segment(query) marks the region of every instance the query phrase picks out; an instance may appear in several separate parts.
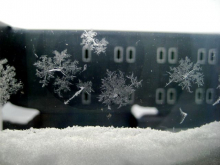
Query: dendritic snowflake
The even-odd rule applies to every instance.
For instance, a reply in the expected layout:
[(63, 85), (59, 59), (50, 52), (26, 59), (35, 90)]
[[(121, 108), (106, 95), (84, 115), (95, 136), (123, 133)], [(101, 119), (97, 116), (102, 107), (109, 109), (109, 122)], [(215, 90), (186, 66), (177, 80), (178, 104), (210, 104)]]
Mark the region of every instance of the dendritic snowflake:
[[(40, 78), (41, 78), (40, 83), (43, 83), (42, 87), (43, 87), (47, 86), (51, 79), (55, 79), (53, 84), (54, 86), (54, 92), (58, 94), (61, 98), (63, 92), (71, 91), (70, 85), (74, 85), (70, 82), (72, 81), (76, 78), (76, 74), (85, 71), (88, 65), (84, 65), (84, 68), (78, 67), (79, 62), (75, 60), (73, 62), (68, 58), (72, 55), (67, 54), (67, 50), (62, 51), (61, 53), (55, 50), (53, 53), (55, 57), (47, 57), (47, 55), (41, 56), (38, 61), (33, 65), (37, 67), (36, 71), (36, 75)], [(82, 91), (88, 89), (84, 85), (88, 84), (87, 83), (83, 83), (80, 81), (77, 86), (80, 84), (82, 88), (80, 88), (81, 92), (79, 92), (79, 95)], [(91, 82), (88, 83), (93, 86)], [(64, 103), (67, 104), (71, 99), (67, 102)], [(87, 93), (90, 94), (91, 90)]]
[(21, 82), (17, 82), (17, 79), (15, 77), (16, 73), (15, 72), (15, 68), (12, 66), (6, 65), (8, 61), (6, 60), (8, 59), (2, 59), (4, 60), (0, 60), (0, 104), (2, 104), (6, 103), (9, 98), (10, 100), (10, 95), (13, 94), (15, 94), (18, 90), (22, 88), (23, 86)]
[(141, 84), (142, 80), (138, 82), (137, 79), (137, 77), (134, 77), (133, 74), (129, 76), (126, 76), (127, 79), (130, 79), (131, 83), (131, 84), (128, 85), (127, 86), (125, 77), (123, 73), (124, 72), (118, 71), (118, 73), (107, 70), (107, 78), (106, 76), (103, 80), (102, 78), (102, 84), (101, 88), (102, 92), (99, 96), (99, 101), (107, 105), (109, 110), (110, 108), (111, 110), (111, 104), (115, 104), (120, 106), (118, 108), (125, 106), (129, 103), (129, 99), (131, 96), (131, 95), (135, 90), (135, 88), (137, 88), (142, 85)]
[(82, 41), (81, 45), (83, 45), (89, 48), (91, 49), (89, 50), (94, 50), (97, 55), (99, 55), (101, 53), (105, 53), (106, 49), (106, 47), (108, 43), (105, 39), (106, 38), (101, 39), (101, 41), (99, 41), (99, 40), (95, 38), (97, 34), (97, 33), (92, 30), (88, 31), (85, 30), (83, 34), (81, 35)]
[(187, 56), (184, 61), (182, 58), (179, 62), (179, 66), (177, 67), (170, 67), (171, 72), (168, 72), (170, 77), (169, 81), (166, 85), (166, 86), (173, 82), (175, 82), (179, 84), (182, 88), (182, 90), (186, 89), (188, 92), (192, 92), (190, 89), (192, 85), (192, 83), (194, 83), (198, 85), (198, 87), (201, 86), (203, 86), (204, 82), (203, 83), (203, 78), (204, 76), (202, 72), (201, 74), (201, 70), (202, 70), (199, 63), (193, 64)]

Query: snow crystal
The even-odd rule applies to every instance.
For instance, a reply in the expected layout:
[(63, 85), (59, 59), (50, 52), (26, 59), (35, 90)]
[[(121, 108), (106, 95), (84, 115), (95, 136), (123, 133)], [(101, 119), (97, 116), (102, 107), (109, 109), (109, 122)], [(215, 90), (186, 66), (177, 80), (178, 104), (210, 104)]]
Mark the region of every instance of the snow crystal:
[(113, 116), (109, 113), (106, 117), (108, 118), (108, 120)]
[(141, 165), (145, 164), (154, 165), (199, 164), (218, 164), (220, 160), (219, 154), (220, 150), (220, 122), (214, 122), (198, 128), (190, 129), (176, 133), (165, 131), (154, 130), (149, 128), (145, 129), (137, 128), (124, 128), (102, 127), (78, 127), (76, 126), (63, 129), (48, 128), (44, 129), (32, 129), (22, 131), (10, 130), (5, 130), (0, 133), (0, 164), (15, 165), (41, 165), (70, 165), (74, 164), (81, 165), (93, 164), (100, 165), (111, 165), (134, 164)]
[(181, 108), (178, 110), (180, 110), (181, 118), (180, 124), (182, 124), (185, 119), (187, 115), (187, 113), (183, 112)]
[[(87, 69), (87, 65), (84, 65), (84, 68), (78, 67), (78, 61), (76, 60), (72, 62), (69, 58), (71, 55), (67, 53), (67, 49), (66, 49), (61, 52), (56, 51), (56, 50), (53, 52), (54, 56), (53, 58), (49, 57), (46, 56), (48, 55), (41, 56), (38, 61), (33, 65), (37, 67), (36, 73), (37, 77), (41, 78), (40, 83), (43, 83), (42, 87), (43, 87), (47, 86), (51, 79), (55, 79), (53, 84), (55, 87), (54, 92), (58, 94), (60, 96), (58, 97), (63, 97), (62, 94), (64, 92), (72, 91), (71, 90), (70, 86), (74, 84), (70, 83), (77, 77), (76, 75), (77, 73), (81, 73)], [(71, 100), (77, 96), (84, 90), (89, 94), (93, 90), (91, 89), (92, 83), (91, 81), (83, 83), (79, 80), (79, 82), (76, 86), (80, 89), (68, 100), (63, 103), (68, 104), (70, 100)], [(54, 73), (57, 72), (61, 73), (60, 75)]]
[(88, 31), (85, 30), (83, 34), (81, 35), (82, 41), (81, 45), (83, 45), (89, 48), (91, 49), (89, 50), (94, 50), (97, 55), (99, 55), (101, 53), (105, 53), (106, 49), (106, 47), (108, 43), (105, 39), (106, 38), (102, 38), (102, 40), (100, 41), (94, 37), (98, 34), (92, 30)]
[(170, 77), (169, 81), (170, 82), (166, 84), (166, 86), (173, 82), (175, 82), (179, 84), (182, 88), (182, 90), (186, 89), (188, 92), (192, 92), (190, 89), (192, 83), (195, 83), (199, 86), (203, 86), (204, 82), (203, 81), (203, 73), (199, 72), (202, 70), (199, 63), (197, 63), (193, 65), (193, 62), (186, 56), (185, 60), (182, 59), (178, 62), (180, 63), (178, 67), (170, 67), (170, 70), (173, 72), (168, 72)]
[[(220, 97), (213, 103), (213, 107), (214, 106), (220, 102)], [(220, 85), (218, 85), (217, 89), (220, 89)], [(218, 81), (220, 82), (220, 75)]]
[(220, 102), (220, 97), (213, 103), (213, 107), (214, 106)]
[(22, 86), (23, 86), (21, 82), (17, 82), (17, 79), (15, 77), (16, 73), (15, 72), (15, 68), (12, 66), (6, 65), (8, 61), (6, 60), (8, 59), (2, 59), (4, 60), (0, 60), (0, 104), (2, 104), (6, 103), (6, 101), (10, 99), (11, 94), (15, 94), (18, 90), (22, 88)]
[(120, 106), (118, 108), (125, 106), (129, 103), (129, 99), (134, 91), (135, 91), (135, 88), (137, 88), (142, 85), (141, 84), (142, 80), (138, 82), (137, 79), (137, 77), (134, 77), (133, 74), (130, 76), (126, 76), (126, 78), (130, 79), (131, 82), (132, 83), (127, 85), (126, 82), (125, 78), (124, 73), (119, 70), (117, 74), (117, 72), (112, 72), (108, 70), (107, 71), (107, 78), (106, 76), (103, 80), (102, 78), (102, 84), (101, 88), (102, 92), (99, 96), (99, 101), (102, 102), (108, 106), (108, 109), (111, 109), (111, 104), (115, 104)]
[(71, 98), (64, 102), (64, 104), (67, 104), (73, 99), (77, 96), (83, 91), (84, 91), (88, 94), (90, 94), (92, 91), (93, 93), (92, 84), (91, 82), (86, 82), (84, 83), (79, 80), (79, 84), (78, 82), (77, 86), (80, 90), (75, 93)]

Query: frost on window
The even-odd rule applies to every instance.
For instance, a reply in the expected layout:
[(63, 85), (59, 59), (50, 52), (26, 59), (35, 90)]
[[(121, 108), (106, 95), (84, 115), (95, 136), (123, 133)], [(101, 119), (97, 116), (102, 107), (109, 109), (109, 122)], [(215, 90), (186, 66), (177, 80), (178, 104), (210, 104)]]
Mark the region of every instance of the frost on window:
[[(220, 95), (219, 98), (213, 103), (213, 107), (214, 106), (219, 103), (220, 103)], [(220, 89), (220, 85), (218, 85), (217, 89)], [(220, 82), (220, 75), (218, 81)]]
[(81, 45), (83, 45), (89, 48), (91, 49), (89, 50), (94, 50), (97, 55), (99, 55), (101, 53), (105, 53), (106, 49), (106, 47), (108, 43), (105, 39), (106, 38), (102, 38), (99, 42), (99, 40), (95, 38), (97, 34), (97, 33), (92, 30), (88, 31), (85, 30), (83, 34), (81, 35), (82, 41)]
[[(77, 74), (79, 74), (86, 70), (87, 66), (85, 65), (84, 64), (84, 68), (78, 67), (79, 62), (75, 60), (73, 62), (68, 58), (72, 55), (68, 54), (67, 55), (67, 50), (65, 50), (61, 52), (55, 51), (53, 52), (54, 56), (54, 57), (51, 58), (46, 55), (41, 56), (38, 61), (33, 65), (37, 67), (36, 71), (36, 75), (41, 79), (39, 83), (42, 83), (42, 87), (43, 87), (47, 86), (49, 82), (53, 81), (54, 88), (54, 92), (58, 94), (60, 96), (58, 97), (63, 97), (62, 94), (64, 92), (72, 91), (71, 90), (70, 86), (73, 85), (73, 81), (77, 78)], [(84, 89), (89, 95), (92, 90), (91, 88), (92, 84), (91, 82), (82, 83), (80, 80), (77, 86), (80, 90), (76, 93), (74, 97), (65, 103), (66, 104), (76, 96), (78, 96)], [(88, 89), (90, 86), (90, 90)]]
[[(125, 77), (122, 71), (114, 72), (112, 72), (108, 70), (107, 71), (107, 78), (106, 76), (103, 80), (102, 78), (102, 84), (101, 89), (102, 93), (99, 96), (99, 101), (108, 106), (108, 109), (111, 109), (111, 105), (114, 104), (118, 105), (118, 108), (125, 106), (128, 104), (129, 104), (129, 99), (134, 91), (135, 91), (135, 88), (137, 88), (142, 85), (141, 84), (142, 80), (140, 81), (137, 80), (137, 77), (134, 77), (132, 73), (131, 75)], [(126, 78), (130, 80), (130, 84), (126, 83)]]
[(15, 77), (16, 73), (15, 72), (15, 68), (12, 66), (6, 65), (8, 61), (6, 60), (8, 59), (2, 59), (4, 60), (0, 60), (0, 104), (2, 104), (6, 103), (9, 98), (10, 100), (10, 95), (13, 94), (15, 94), (18, 90), (22, 88), (22, 86), (23, 86), (21, 82), (17, 82), (17, 79)]
[(203, 77), (204, 77), (203, 73), (201, 73), (202, 68), (201, 68), (199, 63), (193, 64), (187, 56), (184, 61), (182, 58), (179, 62), (179, 66), (177, 67), (170, 67), (170, 71), (172, 72), (168, 72), (170, 79), (169, 77), (169, 81), (166, 85), (167, 87), (170, 83), (174, 82), (178, 83), (182, 88), (182, 90), (186, 89), (188, 92), (192, 92), (190, 89), (193, 83), (198, 85), (198, 87), (203, 86), (204, 82), (203, 81)]

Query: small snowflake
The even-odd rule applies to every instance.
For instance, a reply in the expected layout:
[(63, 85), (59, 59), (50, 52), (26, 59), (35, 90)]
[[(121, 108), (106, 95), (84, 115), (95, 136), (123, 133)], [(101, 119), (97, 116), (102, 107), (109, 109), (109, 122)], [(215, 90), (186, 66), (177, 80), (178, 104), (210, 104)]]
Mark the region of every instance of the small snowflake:
[[(213, 104), (214, 107), (217, 103), (218, 105), (220, 101), (220, 96)], [(220, 89), (220, 85), (219, 86), (218, 84), (217, 89)], [(220, 82), (220, 75), (218, 81)]]
[[(220, 89), (220, 85), (219, 86), (218, 84), (217, 89)], [(220, 82), (220, 75), (218, 81)]]
[(182, 88), (182, 90), (186, 89), (188, 92), (192, 92), (190, 89), (190, 88), (193, 82), (194, 83), (198, 85), (198, 87), (203, 86), (204, 82), (203, 83), (203, 78), (204, 76), (202, 72), (201, 74), (201, 70), (202, 70), (199, 63), (193, 64), (187, 56), (184, 61), (182, 58), (179, 62), (179, 66), (177, 67), (170, 67), (171, 72), (167, 72), (169, 73), (170, 80), (169, 78), (169, 83), (166, 84), (166, 86), (173, 82), (175, 82), (179, 84)]
[(214, 107), (217, 103), (218, 105), (220, 101), (220, 96), (213, 104)]
[(137, 79), (137, 77), (134, 77), (133, 74), (129, 76), (126, 76), (127, 79), (130, 79), (131, 83), (131, 84), (126, 85), (126, 80), (124, 75), (123, 72), (119, 71), (118, 72), (118, 73), (107, 70), (107, 78), (106, 76), (103, 80), (102, 78), (102, 84), (101, 88), (102, 92), (99, 97), (99, 101), (107, 105), (109, 110), (110, 108), (111, 110), (111, 104), (115, 104), (120, 106), (118, 108), (125, 106), (129, 103), (129, 99), (131, 96), (131, 95), (135, 90), (136, 87), (137, 89), (140, 85), (141, 87), (141, 82), (142, 80), (138, 82)]
[(70, 89), (70, 85), (71, 85), (73, 84), (66, 80), (66, 77), (61, 77), (63, 78), (57, 77), (55, 80), (54, 85), (55, 87), (54, 92), (58, 94), (60, 98), (61, 96), (62, 98), (62, 94), (60, 93), (65, 92), (72, 90)]
[(180, 124), (182, 124), (185, 119), (187, 115), (187, 113), (183, 112), (181, 108), (179, 109), (180, 111), (181, 119)]
[(108, 120), (113, 116), (109, 113), (106, 117), (108, 118)]
[(79, 89), (71, 98), (64, 102), (64, 104), (68, 104), (71, 100), (78, 96), (82, 91), (84, 91), (88, 94), (92, 94), (90, 93), (93, 92), (92, 86), (92, 82), (91, 81), (83, 83), (83, 82), (79, 80), (79, 84), (78, 82), (77, 86)]
[(105, 53), (106, 49), (106, 47), (108, 43), (105, 39), (104, 37), (100, 42), (99, 40), (95, 38), (97, 34), (96, 32), (92, 31), (93, 30), (87, 31), (85, 30), (83, 34), (81, 35), (82, 41), (81, 45), (83, 45), (89, 48), (91, 49), (89, 50), (94, 50), (97, 55), (99, 55), (101, 53)]

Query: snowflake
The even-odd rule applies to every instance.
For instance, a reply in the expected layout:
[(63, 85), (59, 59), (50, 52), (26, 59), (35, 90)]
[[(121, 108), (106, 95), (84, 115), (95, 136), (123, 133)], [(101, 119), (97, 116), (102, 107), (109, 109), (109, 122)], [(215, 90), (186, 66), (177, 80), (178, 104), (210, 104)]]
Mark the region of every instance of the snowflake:
[(62, 74), (63, 78), (56, 78), (55, 81), (54, 85), (58, 88), (54, 90), (59, 94), (60, 98), (61, 96), (61, 91), (65, 91), (64, 92), (68, 90), (71, 83), (66, 82), (72, 80), (73, 80), (76, 74), (81, 71), (81, 68), (76, 65), (78, 65), (78, 61), (71, 62), (68, 58), (71, 56), (68, 53), (67, 55), (67, 50), (65, 50), (60, 53), (59, 52), (55, 50), (53, 53), (55, 55), (53, 58), (49, 57), (46, 55), (43, 56), (34, 64), (37, 68), (36, 72), (37, 71), (36, 75), (40, 78), (41, 78), (40, 83), (44, 84), (41, 86), (43, 87), (47, 86), (51, 78), (55, 78), (55, 72), (58, 72)]
[(220, 102), (220, 97), (213, 103), (213, 107), (214, 106)]
[(56, 92), (61, 98), (62, 96), (62, 94), (60, 93), (64, 92), (71, 91), (70, 86), (71, 85), (73, 84), (71, 83), (68, 81), (67, 81), (66, 77), (61, 77), (63, 78), (58, 77), (55, 79), (54, 86), (58, 87), (54, 89), (55, 94)]
[[(214, 106), (220, 102), (220, 97), (213, 103), (213, 107)], [(217, 89), (220, 89), (220, 85), (219, 86), (218, 84)], [(220, 75), (218, 81), (220, 82)]]
[[(43, 83), (42, 87), (43, 87), (47, 86), (51, 79), (55, 79), (53, 84), (54, 86), (54, 92), (58, 94), (60, 98), (61, 96), (62, 98), (62, 93), (65, 92), (71, 91), (70, 85), (74, 85), (70, 82), (73, 81), (76, 77), (76, 73), (81, 73), (87, 69), (87, 65), (84, 65), (84, 68), (78, 67), (79, 62), (75, 60), (73, 62), (68, 58), (72, 55), (67, 54), (67, 50), (62, 51), (61, 53), (55, 50), (53, 53), (54, 57), (52, 58), (45, 55), (39, 58), (39, 60), (33, 64), (37, 67), (36, 72), (37, 77), (41, 78), (40, 83)], [(86, 83), (82, 84), (81, 80), (79, 84), (81, 84), (83, 89), (79, 88), (82, 90), (79, 94), (84, 90), (88, 89), (82, 86), (88, 83)], [(55, 72), (59, 72), (56, 75)], [(68, 102), (72, 100), (71, 98)], [(89, 84), (92, 85), (92, 83)]]
[(92, 86), (92, 82), (91, 81), (87, 82), (84, 83), (79, 80), (79, 84), (78, 82), (77, 86), (80, 90), (75, 93), (71, 98), (64, 102), (64, 104), (67, 104), (73, 99), (77, 96), (83, 91), (84, 91), (88, 94), (91, 94), (89, 93), (93, 92)]
[[(219, 86), (218, 84), (217, 89), (220, 89), (220, 85)], [(220, 82), (220, 75), (218, 81)]]
[(185, 119), (187, 115), (187, 113), (183, 112), (181, 108), (179, 109), (180, 111), (181, 119), (180, 124), (182, 124)]
[(21, 82), (16, 82), (18, 81), (14, 78), (16, 74), (15, 72), (15, 68), (12, 66), (6, 65), (6, 66), (4, 65), (8, 63), (7, 59), (2, 59), (4, 60), (0, 60), (0, 104), (2, 104), (6, 103), (7, 100), (10, 99), (10, 95), (13, 94), (15, 94), (18, 90), (22, 88), (22, 86), (23, 86)]
[(109, 113), (106, 117), (108, 118), (108, 120), (113, 116)]
[(93, 30), (87, 31), (85, 30), (83, 34), (81, 35), (82, 41), (81, 45), (83, 45), (89, 48), (91, 49), (89, 50), (94, 50), (97, 55), (99, 55), (101, 53), (105, 53), (106, 49), (106, 47), (108, 43), (105, 39), (104, 37), (100, 42), (98, 39), (94, 38), (97, 34), (98, 33), (91, 31)]
[(182, 90), (186, 89), (188, 92), (192, 92), (190, 89), (192, 83), (196, 83), (198, 86), (203, 86), (204, 82), (203, 81), (203, 73), (199, 72), (202, 70), (199, 63), (193, 64), (187, 56), (184, 61), (182, 58), (179, 62), (179, 66), (177, 67), (170, 67), (171, 72), (167, 72), (169, 73), (170, 80), (169, 78), (169, 83), (166, 84), (167, 87), (170, 83), (175, 82), (179, 84), (182, 88)]
[(125, 106), (129, 103), (129, 99), (131, 96), (131, 95), (135, 90), (135, 88), (137, 88), (142, 85), (141, 84), (142, 80), (138, 82), (137, 79), (137, 77), (134, 77), (133, 74), (130, 76), (126, 76), (127, 79), (130, 79), (131, 83), (132, 84), (127, 85), (126, 82), (123, 72), (119, 71), (118, 70), (118, 75), (116, 72), (112, 72), (108, 70), (107, 71), (107, 78), (106, 76), (103, 80), (102, 78), (102, 84), (101, 88), (102, 92), (99, 96), (99, 101), (107, 105), (109, 110), (110, 108), (111, 110), (111, 104), (115, 104), (120, 106), (118, 108)]

